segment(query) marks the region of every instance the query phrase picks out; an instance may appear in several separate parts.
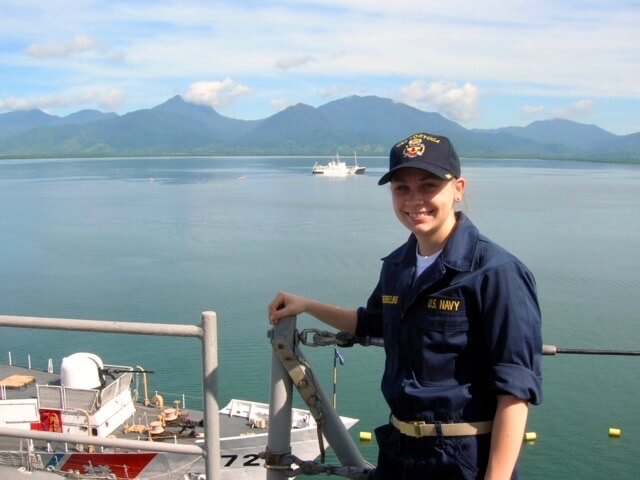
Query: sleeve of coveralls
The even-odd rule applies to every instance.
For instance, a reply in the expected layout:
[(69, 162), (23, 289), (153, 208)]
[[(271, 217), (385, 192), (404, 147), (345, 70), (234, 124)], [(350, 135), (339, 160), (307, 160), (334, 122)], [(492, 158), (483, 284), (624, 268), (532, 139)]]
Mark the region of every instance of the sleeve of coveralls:
[(492, 359), (494, 382), (498, 394), (509, 394), (537, 405), (542, 401), (541, 374), (542, 352), (541, 317), (537, 297), (534, 276), (520, 263), (511, 261), (503, 264), (489, 273), (483, 288), (484, 300), (485, 336)]
[(380, 279), (373, 292), (369, 298), (366, 307), (360, 307), (357, 311), (357, 324), (355, 334), (357, 336), (383, 337), (382, 303), (381, 298), (381, 281)]

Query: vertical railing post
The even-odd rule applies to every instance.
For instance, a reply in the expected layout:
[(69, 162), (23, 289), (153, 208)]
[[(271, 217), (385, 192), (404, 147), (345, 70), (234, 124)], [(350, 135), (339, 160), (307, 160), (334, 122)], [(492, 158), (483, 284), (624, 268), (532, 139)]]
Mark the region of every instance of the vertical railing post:
[[(271, 385), (271, 392), (269, 406), (269, 426), (267, 446), (267, 454), (276, 456), (289, 454), (291, 450), (290, 440), (291, 436), (292, 412), (292, 381), (274, 350), (272, 350)], [(286, 317), (273, 327), (271, 340), (274, 345), (277, 339), (283, 339), (289, 345), (294, 345), (294, 334), (296, 326), (296, 317)], [(267, 469), (267, 480), (283, 480), (287, 478), (284, 474), (276, 469)]]
[(207, 311), (202, 313), (202, 365), (203, 369), (204, 421), (204, 428), (206, 447), (205, 470), (207, 479), (219, 479), (221, 470), (219, 430), (218, 381), (218, 353), (217, 330), (217, 317), (215, 312)]

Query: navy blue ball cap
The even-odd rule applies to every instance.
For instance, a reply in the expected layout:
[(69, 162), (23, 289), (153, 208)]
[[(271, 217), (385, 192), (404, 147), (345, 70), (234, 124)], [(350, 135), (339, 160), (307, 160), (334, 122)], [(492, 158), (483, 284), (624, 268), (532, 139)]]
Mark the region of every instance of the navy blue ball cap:
[(389, 160), (389, 171), (381, 177), (378, 184), (382, 185), (390, 182), (395, 171), (404, 168), (415, 168), (423, 170), (446, 180), (460, 177), (460, 163), (459, 158), (450, 141), (447, 137), (424, 133), (417, 133), (397, 143), (391, 148)]

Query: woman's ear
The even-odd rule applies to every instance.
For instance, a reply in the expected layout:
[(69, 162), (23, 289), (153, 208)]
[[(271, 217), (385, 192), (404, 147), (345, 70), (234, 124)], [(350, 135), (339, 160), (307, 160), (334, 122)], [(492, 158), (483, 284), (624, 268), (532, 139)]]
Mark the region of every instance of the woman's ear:
[(453, 187), (455, 191), (455, 193), (454, 198), (456, 202), (461, 202), (464, 196), (464, 195), (466, 188), (466, 180), (462, 177), (460, 177), (453, 180)]

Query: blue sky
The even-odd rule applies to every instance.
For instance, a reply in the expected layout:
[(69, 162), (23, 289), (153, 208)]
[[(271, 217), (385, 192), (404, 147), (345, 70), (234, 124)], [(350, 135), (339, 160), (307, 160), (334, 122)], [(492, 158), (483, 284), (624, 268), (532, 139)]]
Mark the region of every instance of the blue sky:
[(121, 113), (152, 107), (177, 94), (194, 103), (209, 105), (225, 116), (246, 119), (262, 119), (298, 102), (316, 106), (350, 95), (376, 95), (442, 114), (470, 129), (522, 126), (539, 119), (562, 118), (597, 125), (618, 135), (640, 132), (640, 5), (639, 1), (549, 1), (496, 0), (492, 1), (316, 0), (125, 1), (81, 0), (46, 2), (39, 0), (0, 0), (0, 112), (36, 108), (61, 116), (89, 107)]

